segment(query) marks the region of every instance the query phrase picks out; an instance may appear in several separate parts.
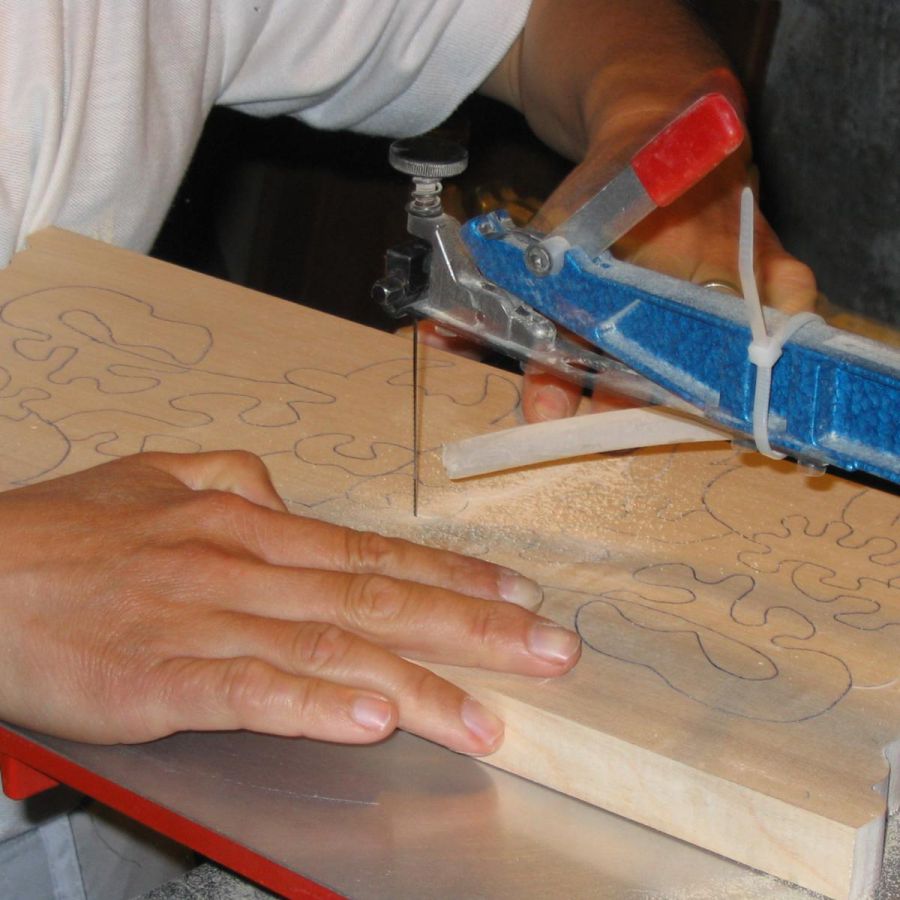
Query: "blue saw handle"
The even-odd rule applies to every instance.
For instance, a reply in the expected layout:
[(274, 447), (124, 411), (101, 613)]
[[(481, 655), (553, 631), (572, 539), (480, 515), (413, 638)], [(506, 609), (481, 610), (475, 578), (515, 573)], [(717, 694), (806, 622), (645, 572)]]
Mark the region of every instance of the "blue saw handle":
[[(528, 303), (544, 315), (701, 409), (708, 418), (751, 438), (756, 371), (747, 354), (752, 338), (744, 301), (602, 255), (593, 260), (576, 247), (568, 250), (559, 272), (541, 277), (531, 273), (523, 258), (530, 239), (515, 230), (508, 216), (502, 212), (479, 217), (463, 225), (462, 236), (484, 276)], [(801, 327), (784, 347), (783, 354), (773, 368), (769, 410), (769, 438), (771, 445), (807, 464), (862, 471), (900, 484), (900, 350), (836, 329), (818, 319)], [(770, 335), (786, 317), (768, 308), (764, 314)]]

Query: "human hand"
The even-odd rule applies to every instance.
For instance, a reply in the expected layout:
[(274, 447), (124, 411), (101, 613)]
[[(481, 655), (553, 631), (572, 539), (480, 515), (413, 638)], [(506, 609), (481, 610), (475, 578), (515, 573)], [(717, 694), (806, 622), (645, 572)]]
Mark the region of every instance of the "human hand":
[(73, 475), (0, 494), (0, 618), (0, 718), (65, 738), (102, 743), (147, 741), (178, 731), (241, 729), (351, 743), (375, 742), (400, 727), (464, 753), (488, 754), (502, 742), (502, 722), (463, 692), (409, 659), (480, 667), (545, 677), (563, 674), (580, 655), (578, 636), (523, 608), (540, 603), (540, 587), (515, 573), (486, 562), (287, 514), (260, 459), (242, 451), (194, 454), (151, 453), (125, 458)]
[[(738, 267), (741, 194), (748, 182), (756, 182), (756, 172), (750, 161), (749, 141), (672, 205), (657, 209), (611, 248), (618, 258), (700, 285), (713, 286), (737, 296), (741, 293)], [(527, 226), (538, 233), (547, 233), (571, 215), (627, 164), (631, 156), (690, 103), (688, 99), (671, 110), (630, 110), (604, 129), (588, 154), (551, 196)], [(815, 279), (808, 267), (787, 253), (757, 207), (754, 243), (759, 285), (764, 302), (789, 314), (814, 308), (817, 295)], [(533, 366), (526, 369), (523, 387), (522, 409), (525, 421), (542, 421), (573, 415), (583, 399), (580, 386)], [(418, 326), (421, 341), (445, 350), (477, 358), (482, 353), (479, 347), (427, 320)], [(601, 391), (590, 399), (594, 411), (635, 405), (635, 401)], [(698, 92), (702, 94), (723, 87), (714, 82)]]
[[(743, 91), (721, 52), (687, 4), (674, 0), (533, 0), (522, 34), (481, 88), (485, 93), (522, 110), (538, 137), (578, 164), (544, 205), (532, 227), (546, 233), (586, 202), (655, 135), (699, 97), (710, 92), (724, 92), (738, 111), (744, 108)], [(751, 152), (748, 140), (733, 156), (670, 207), (657, 210), (612, 249), (625, 260), (700, 284), (714, 281), (739, 287), (737, 269), (740, 193), (750, 177)], [(791, 312), (812, 308), (816, 294), (815, 281), (808, 268), (784, 252), (765, 220), (757, 215), (757, 275), (764, 302)], [(557, 418), (574, 413), (581, 391), (568, 383), (544, 375), (527, 377), (522, 408), (527, 420)]]
[[(750, 161), (750, 143), (746, 144), (669, 207), (657, 209), (611, 248), (618, 258), (701, 285), (717, 284), (730, 293), (739, 294), (738, 253), (741, 191), (757, 177)], [(538, 231), (549, 231), (587, 200), (613, 173), (609, 160), (622, 159), (624, 147), (631, 153), (653, 134), (647, 123), (662, 119), (659, 113), (629, 117), (626, 123), (612, 130), (608, 139), (598, 141), (583, 163), (576, 167), (548, 200), (532, 224)], [(815, 308), (817, 284), (810, 268), (787, 253), (757, 207), (754, 243), (758, 284), (765, 303), (790, 314)], [(540, 421), (573, 415), (582, 398), (579, 387), (545, 372), (526, 373), (522, 408), (526, 421)], [(601, 393), (591, 400), (596, 410), (628, 405), (628, 400)]]

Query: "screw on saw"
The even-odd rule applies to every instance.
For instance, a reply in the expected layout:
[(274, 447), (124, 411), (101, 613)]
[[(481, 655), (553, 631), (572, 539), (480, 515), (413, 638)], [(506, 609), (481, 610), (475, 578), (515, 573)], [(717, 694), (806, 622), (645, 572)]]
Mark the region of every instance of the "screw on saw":
[(468, 152), (461, 146), (451, 140), (430, 136), (394, 141), (390, 146), (389, 160), (392, 167), (399, 172), (412, 176), (413, 190), (407, 212), (415, 216), (427, 218), (439, 216), (443, 213), (441, 199), (442, 179), (461, 174), (466, 168), (468, 161)]
[(549, 253), (546, 249), (538, 244), (533, 244), (526, 249), (525, 254), (525, 260), (527, 268), (534, 274), (540, 276), (544, 276), (550, 274), (553, 268), (553, 262)]

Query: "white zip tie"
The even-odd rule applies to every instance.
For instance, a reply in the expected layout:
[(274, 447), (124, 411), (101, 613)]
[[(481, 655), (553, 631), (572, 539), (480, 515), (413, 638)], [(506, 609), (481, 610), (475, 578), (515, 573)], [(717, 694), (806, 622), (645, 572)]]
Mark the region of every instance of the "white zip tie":
[(786, 319), (771, 337), (767, 332), (754, 269), (754, 196), (751, 188), (744, 187), (741, 198), (739, 252), (739, 271), (742, 291), (747, 307), (752, 339), (748, 347), (748, 356), (756, 371), (752, 427), (754, 440), (759, 453), (774, 459), (782, 459), (786, 455), (772, 449), (769, 439), (769, 415), (772, 369), (782, 355), (784, 346), (800, 328), (814, 320), (821, 320), (820, 316), (811, 312), (798, 313)]

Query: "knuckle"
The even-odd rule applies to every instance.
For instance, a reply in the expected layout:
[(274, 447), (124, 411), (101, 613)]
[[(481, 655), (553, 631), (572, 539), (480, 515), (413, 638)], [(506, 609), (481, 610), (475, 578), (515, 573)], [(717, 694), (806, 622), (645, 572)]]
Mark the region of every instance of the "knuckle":
[(802, 261), (782, 253), (769, 263), (765, 276), (771, 303), (787, 313), (811, 310), (815, 307), (817, 295), (817, 287), (815, 275), (810, 267)]
[(289, 732), (296, 736), (313, 733), (327, 706), (326, 683), (315, 678), (292, 679), (289, 688), (279, 682), (276, 674), (266, 663), (254, 658), (243, 658), (230, 661), (223, 685), (223, 699), (238, 721), (245, 723), (245, 727), (258, 728), (260, 723), (290, 721)]
[(114, 667), (107, 666), (99, 683), (92, 678), (92, 698), (101, 709), (112, 710), (119, 725), (129, 736), (129, 740), (156, 738), (170, 733), (178, 727), (173, 720), (179, 710), (195, 691), (198, 679), (195, 666), (190, 661), (160, 658), (141, 652), (125, 660), (118, 659)]
[(448, 683), (422, 666), (410, 664), (410, 669), (404, 683), (403, 690), (406, 699), (414, 699), (417, 705), (424, 709), (435, 709), (440, 707), (445, 700), (448, 691), (458, 690)]
[(297, 687), (292, 696), (292, 716), (298, 726), (298, 734), (309, 734), (314, 732), (317, 724), (325, 717), (327, 718), (330, 709), (333, 705), (333, 700), (328, 694), (325, 682), (313, 678), (304, 680)]
[(122, 457), (112, 461), (109, 465), (127, 467), (134, 465), (155, 467), (167, 461), (173, 454), (163, 451), (154, 451), (142, 450), (128, 456)]
[(141, 554), (140, 567), (146, 575), (142, 582), (149, 582), (164, 586), (168, 597), (173, 598), (195, 599), (208, 591), (216, 591), (224, 585), (236, 586), (243, 581), (247, 570), (247, 559), (212, 541), (199, 538), (187, 538), (175, 544), (149, 549)]
[(423, 667), (409, 662), (408, 669), (400, 685), (396, 700), (403, 714), (411, 720), (452, 721), (457, 719), (460, 706), (465, 696), (465, 691)]
[(169, 567), (174, 565), (193, 574), (210, 569), (218, 569), (226, 565), (230, 557), (224, 548), (212, 541), (197, 537), (190, 537), (179, 541), (175, 544), (159, 548), (156, 555), (166, 554)]
[(373, 532), (347, 529), (344, 532), (344, 550), (348, 564), (353, 571), (368, 572), (374, 572), (383, 571), (390, 562), (397, 554), (396, 542)]
[(141, 704), (135, 704), (135, 699), (145, 692), (145, 682), (149, 680), (143, 667), (135, 667), (126, 649), (124, 653), (113, 655), (98, 653), (91, 655), (86, 654), (70, 677), (81, 696), (92, 698), (103, 709), (123, 710), (126, 714)]
[(335, 625), (323, 623), (304, 623), (294, 631), (291, 649), (291, 657), (300, 668), (305, 671), (317, 672), (339, 666), (353, 650), (356, 640), (353, 636)]
[(257, 455), (250, 451), (242, 449), (234, 449), (221, 452), (231, 467), (237, 468), (251, 475), (263, 475), (268, 476), (268, 471), (262, 459)]
[(815, 282), (815, 276), (811, 267), (800, 260), (792, 257), (788, 257), (781, 260), (780, 264), (781, 274), (784, 278), (796, 281), (797, 283), (808, 284)]
[(468, 623), (468, 640), (476, 646), (489, 649), (495, 646), (508, 629), (510, 614), (516, 611), (508, 609), (506, 604), (484, 601), (473, 604), (472, 611)]
[(272, 674), (267, 665), (257, 658), (237, 658), (229, 661), (224, 674), (221, 687), (223, 702), (233, 710), (253, 714), (265, 711), (271, 705), (273, 698)]
[(193, 492), (189, 504), (191, 512), (201, 526), (205, 525), (214, 528), (241, 522), (255, 506), (252, 502), (237, 494), (226, 491), (210, 489)]
[(255, 546), (264, 532), (260, 506), (237, 494), (226, 491), (209, 489), (194, 492), (186, 498), (181, 514), (183, 526), (189, 531), (206, 537), (211, 540), (225, 540), (241, 545)]
[(795, 259), (784, 259), (777, 270), (778, 277), (785, 286), (812, 299), (816, 291), (816, 279), (812, 269), (807, 264)]
[(395, 626), (406, 618), (412, 603), (413, 585), (381, 575), (358, 575), (349, 580), (346, 592), (343, 612), (348, 623), (353, 627), (367, 628), (374, 626), (388, 627)]

